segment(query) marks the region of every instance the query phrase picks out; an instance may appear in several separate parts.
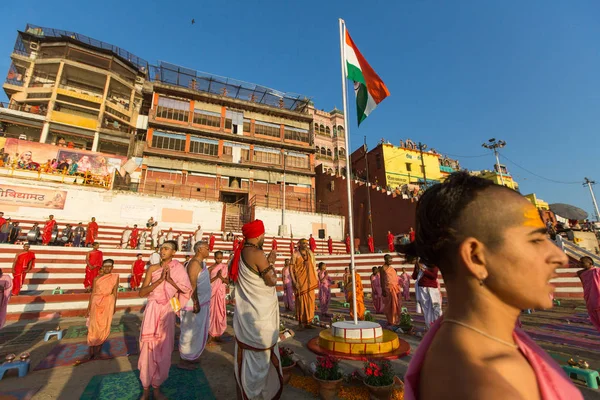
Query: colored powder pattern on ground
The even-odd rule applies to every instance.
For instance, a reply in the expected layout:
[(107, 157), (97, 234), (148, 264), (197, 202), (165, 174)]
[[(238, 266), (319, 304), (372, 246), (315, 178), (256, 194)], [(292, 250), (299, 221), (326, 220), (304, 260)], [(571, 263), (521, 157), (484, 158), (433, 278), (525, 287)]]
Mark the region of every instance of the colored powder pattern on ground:
[[(319, 387), (317, 382), (311, 376), (303, 376), (292, 374), (288, 385), (298, 389), (303, 390), (315, 396), (319, 396)], [(367, 388), (363, 386), (347, 385), (343, 383), (338, 393), (338, 398), (345, 400), (358, 400), (369, 399), (369, 392)], [(395, 389), (392, 396), (392, 400), (403, 400), (403, 391), (400, 389)]]

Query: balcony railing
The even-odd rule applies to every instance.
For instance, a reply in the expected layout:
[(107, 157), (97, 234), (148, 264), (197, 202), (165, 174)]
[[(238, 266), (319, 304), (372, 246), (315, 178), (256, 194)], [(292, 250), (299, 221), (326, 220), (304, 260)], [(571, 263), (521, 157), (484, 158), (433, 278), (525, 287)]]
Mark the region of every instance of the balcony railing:
[(6, 103), (0, 102), (0, 108), (8, 109), (18, 111), (25, 112), (33, 114), (45, 116), (47, 113), (47, 107), (44, 105), (32, 105), (26, 104), (10, 103)]
[(23, 86), (24, 82), (22, 77), (20, 78), (7, 78), (5, 82), (6, 83), (12, 85), (19, 86)]
[(101, 127), (108, 130), (117, 131), (128, 134), (131, 133), (131, 127), (128, 126), (120, 123), (116, 121), (109, 121), (105, 119), (102, 124)]

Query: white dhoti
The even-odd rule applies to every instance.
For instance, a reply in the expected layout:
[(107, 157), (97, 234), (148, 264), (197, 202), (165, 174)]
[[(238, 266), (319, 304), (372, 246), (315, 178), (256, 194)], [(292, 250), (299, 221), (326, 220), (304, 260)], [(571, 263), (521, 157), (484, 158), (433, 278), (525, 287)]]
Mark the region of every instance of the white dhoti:
[(193, 301), (191, 298), (181, 310), (181, 316), (179, 348), (181, 358), (188, 361), (193, 361), (199, 358), (205, 348), (207, 342), (209, 327), (211, 290), (210, 279), (210, 274), (204, 263), (202, 271), (198, 275), (196, 289), (200, 305), (200, 310), (197, 314), (193, 312)]
[(420, 307), (424, 315), (426, 328), (427, 329), (442, 315), (441, 300), (441, 293), (439, 288), (426, 287), (416, 286), (416, 293), (417, 303)]
[(235, 310), (233, 320), (233, 326), (236, 338), (234, 354), (234, 370), (237, 383), (243, 399), (254, 400), (264, 400), (279, 399), (283, 388), (283, 381), (278, 347), (279, 327), (279, 309), (276, 288), (267, 286), (259, 275), (244, 264), (240, 258), (239, 266), (238, 279), (235, 285)]

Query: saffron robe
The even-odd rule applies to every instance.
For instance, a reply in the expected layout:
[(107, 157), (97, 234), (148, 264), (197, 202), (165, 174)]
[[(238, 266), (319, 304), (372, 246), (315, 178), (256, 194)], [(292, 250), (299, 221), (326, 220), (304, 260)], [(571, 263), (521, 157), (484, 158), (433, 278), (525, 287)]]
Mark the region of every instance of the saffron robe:
[(119, 280), (119, 275), (115, 273), (111, 273), (98, 277), (93, 284), (93, 289), (90, 299), (90, 314), (88, 326), (88, 331), (87, 342), (88, 346), (98, 346), (104, 343), (110, 334), (112, 320), (115, 310), (115, 297), (114, 290)]
[(295, 293), (296, 311), (297, 320), (302, 324), (311, 324), (314, 318), (315, 302), (315, 290), (318, 286), (317, 276), (315, 270), (315, 260), (314, 255), (311, 251), (307, 249), (308, 257), (305, 262), (300, 252), (295, 252), (292, 257), (291, 266), (294, 270), (294, 274), (298, 288)]

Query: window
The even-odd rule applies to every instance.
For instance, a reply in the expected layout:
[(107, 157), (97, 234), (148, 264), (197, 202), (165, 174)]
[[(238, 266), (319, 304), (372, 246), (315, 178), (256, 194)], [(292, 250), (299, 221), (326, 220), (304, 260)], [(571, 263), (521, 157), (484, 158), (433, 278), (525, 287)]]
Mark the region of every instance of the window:
[(286, 157), (286, 166), (288, 167), (303, 168), (308, 168), (308, 157), (305, 155), (293, 153), (292, 154), (288, 154)]
[(195, 109), (194, 114), (193, 122), (196, 124), (208, 126), (220, 128), (221, 115), (219, 113)]
[(279, 138), (280, 138), (280, 126), (278, 125), (264, 122), (256, 121), (255, 124), (255, 134), (257, 134), (274, 137)]
[(265, 148), (255, 146), (254, 150), (253, 159), (256, 162), (268, 164), (274, 164), (278, 165), (281, 164), (281, 152), (275, 149)]
[(173, 134), (161, 132), (154, 132), (152, 136), (152, 147), (157, 148), (169, 150), (180, 151), (185, 151), (185, 147), (186, 139), (185, 135)]
[(328, 157), (332, 157), (332, 153), (331, 149), (328, 148), (327, 151), (327, 155)]
[(320, 154), (324, 156), (326, 155), (326, 151), (325, 147), (321, 147), (320, 152)]
[(339, 127), (338, 125), (337, 132), (339, 136), (344, 136), (344, 128), (340, 125)]
[(344, 148), (340, 148), (339, 151), (339, 157), (345, 157), (345, 150)]
[(319, 132), (319, 126), (316, 122), (314, 125), (314, 132), (317, 133)]
[(316, 149), (316, 154), (319, 154), (320, 152), (320, 148), (317, 144)]
[(156, 115), (159, 118), (163, 118), (172, 120), (179, 121), (187, 122), (189, 117), (189, 102), (180, 100), (172, 99), (165, 97), (159, 97)]
[(251, 131), (251, 121), (248, 119), (244, 119), (243, 122), (243, 131), (246, 132), (250, 133)]
[(190, 149), (190, 153), (201, 154), (212, 156), (218, 156), (218, 141), (195, 137), (191, 137)]
[(308, 131), (306, 130), (289, 127), (285, 126), (284, 129), (284, 135), (285, 139), (298, 141), (308, 143), (310, 142), (310, 136)]
[(225, 129), (232, 129), (233, 126), (233, 133), (237, 133), (236, 126), (241, 125), (244, 123), (243, 113), (238, 111), (226, 110), (225, 121)]
[(324, 125), (320, 125), (319, 128), (319, 133), (321, 134), (325, 134), (325, 129)]
[(409, 172), (413, 171), (412, 170), (412, 164), (410, 163), (406, 163), (406, 170)]
[(326, 134), (327, 136), (331, 136), (331, 132), (329, 127), (327, 125), (326, 130)]
[(223, 147), (223, 155), (229, 156), (225, 158), (231, 158), (233, 162), (237, 163), (240, 160), (236, 159), (233, 159), (233, 152), (234, 154), (233, 148), (241, 148), (240, 157), (241, 161), (249, 161), (249, 154), (250, 148), (248, 145), (244, 145), (235, 143), (228, 142), (224, 142)]

